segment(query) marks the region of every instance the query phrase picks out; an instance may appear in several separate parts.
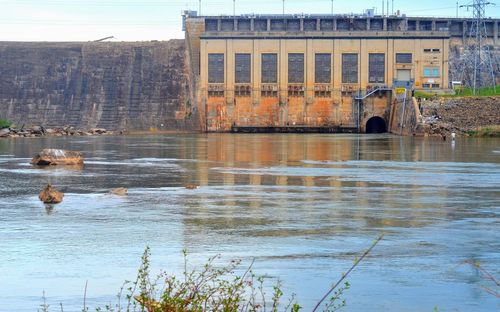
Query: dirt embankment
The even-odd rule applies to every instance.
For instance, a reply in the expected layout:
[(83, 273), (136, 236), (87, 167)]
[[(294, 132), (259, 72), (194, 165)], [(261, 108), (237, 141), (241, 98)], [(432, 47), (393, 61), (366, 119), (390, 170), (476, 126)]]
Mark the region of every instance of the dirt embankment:
[(460, 136), (476, 135), (483, 132), (487, 135), (492, 136), (498, 136), (500, 129), (500, 97), (465, 97), (463, 98), (441, 98), (433, 100), (422, 100), (421, 107), (425, 132), (429, 135), (448, 136), (453, 132)]

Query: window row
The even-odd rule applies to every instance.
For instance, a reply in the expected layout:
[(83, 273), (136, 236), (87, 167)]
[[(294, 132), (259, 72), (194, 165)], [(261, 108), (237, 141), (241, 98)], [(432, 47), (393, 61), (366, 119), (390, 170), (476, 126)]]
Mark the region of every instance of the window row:
[[(304, 83), (305, 71), (305, 57), (303, 53), (288, 53), (288, 83), (293, 84), (300, 84)], [(314, 62), (315, 66), (314, 77), (315, 75), (315, 83), (331, 83), (332, 71), (332, 55), (329, 53), (316, 53)], [(261, 56), (261, 83), (278, 83), (278, 54), (274, 53), (263, 53)], [(386, 65), (386, 58), (384, 53), (370, 53), (368, 67), (369, 83), (385, 83)], [(342, 83), (358, 83), (359, 75), (359, 57), (357, 53), (344, 53), (342, 56)], [(252, 70), (250, 53), (235, 53), (235, 84), (246, 84), (251, 83), (251, 74)], [(224, 83), (224, 53), (210, 53), (208, 56), (208, 83)], [(396, 64), (413, 64), (413, 55), (410, 53), (396, 53)]]

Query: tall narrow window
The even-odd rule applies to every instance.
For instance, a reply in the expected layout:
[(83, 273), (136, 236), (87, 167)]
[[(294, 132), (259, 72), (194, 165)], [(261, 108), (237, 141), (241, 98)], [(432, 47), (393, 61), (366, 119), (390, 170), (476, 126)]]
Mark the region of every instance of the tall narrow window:
[(264, 53), (266, 54), (262, 54), (261, 61), (261, 82), (264, 83), (277, 83), (277, 54), (275, 53)]
[(331, 81), (331, 54), (327, 53), (317, 53), (319, 54), (315, 54), (315, 83), (330, 83)]
[(220, 53), (209, 53), (208, 56), (208, 82), (211, 83), (224, 83), (224, 54)]
[(291, 83), (304, 83), (304, 54), (302, 53), (289, 53), (288, 56), (288, 82)]
[(385, 54), (379, 53), (370, 53), (369, 56), (369, 83), (384, 83), (385, 81)]
[(346, 54), (342, 54), (342, 83), (358, 83), (358, 54), (356, 53), (344, 53)]
[(235, 83), (250, 83), (251, 81), (251, 54), (245, 53), (246, 54), (241, 53), (237, 53), (236, 55), (235, 53)]

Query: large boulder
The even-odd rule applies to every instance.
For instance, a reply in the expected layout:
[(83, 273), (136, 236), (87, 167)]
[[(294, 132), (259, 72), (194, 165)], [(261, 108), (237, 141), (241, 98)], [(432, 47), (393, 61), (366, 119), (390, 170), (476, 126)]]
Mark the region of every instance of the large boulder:
[(55, 165), (83, 165), (83, 157), (80, 152), (72, 151), (57, 149), (44, 149), (32, 159), (31, 164), (36, 165), (42, 166)]
[(88, 132), (94, 135), (101, 135), (106, 133), (107, 131), (106, 129), (102, 128), (93, 128), (88, 131)]
[(5, 129), (0, 129), (0, 137), (5, 137), (9, 136), (11, 132), (9, 128), (3, 128)]
[(39, 199), (43, 202), (47, 204), (56, 204), (62, 202), (64, 195), (63, 193), (58, 191), (49, 183), (39, 194)]
[(199, 187), (198, 185), (194, 184), (186, 184), (185, 187), (187, 189), (193, 190), (194, 189), (198, 189)]
[(45, 129), (46, 134), (50, 135), (54, 135), (60, 132), (59, 131), (58, 129), (48, 128), (49, 129)]
[(111, 190), (109, 193), (109, 194), (121, 196), (125, 196), (128, 195), (128, 190), (127, 188), (119, 187), (121, 188), (116, 188)]
[(32, 134), (42, 135), (45, 134), (45, 129), (41, 126), (34, 126), (28, 129), (28, 131)]

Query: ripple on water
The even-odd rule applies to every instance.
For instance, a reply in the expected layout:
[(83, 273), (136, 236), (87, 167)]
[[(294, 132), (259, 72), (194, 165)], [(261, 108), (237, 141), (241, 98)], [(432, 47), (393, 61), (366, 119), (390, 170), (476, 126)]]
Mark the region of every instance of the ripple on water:
[[(276, 167), (254, 168), (216, 167), (211, 169), (227, 174), (240, 175), (260, 175), (306, 177), (333, 177), (339, 181), (362, 182), (399, 185), (430, 186), (474, 187), (481, 188), (500, 187), (500, 165), (494, 164), (464, 163), (465, 164), (430, 163), (415, 165), (415, 163), (369, 162), (330, 162), (328, 167)], [(308, 163), (318, 165), (317, 161)], [(474, 183), (481, 180), (480, 184)]]
[[(310, 308), (320, 289), (328, 289), (334, 277), (340, 276), (380, 233), (387, 233), (383, 240), (348, 279), (352, 285), (347, 298), (349, 311), (397, 311), (432, 310), (434, 306), (471, 311), (496, 311), (498, 301), (482, 291), (483, 282), (474, 270), (455, 267), (466, 259), (477, 259), (498, 275), (500, 233), (498, 229), (500, 176), (498, 141), (486, 140), (457, 145), (455, 150), (439, 141), (386, 136), (316, 135), (189, 135), (153, 137), (57, 138), (57, 147), (84, 151), (86, 164), (82, 172), (53, 167), (47, 170), (29, 166), (29, 156), (44, 148), (45, 140), (16, 141), (0, 146), (0, 301), (20, 311), (32, 311), (41, 305), (41, 292), (45, 290), (52, 308), (64, 302), (64, 310), (72, 311), (80, 309), (85, 280), (89, 281), (88, 304), (92, 306), (112, 303), (124, 280), (134, 278), (144, 246), (151, 245), (153, 272), (160, 268), (182, 273), (183, 262), (180, 250), (187, 249), (195, 263), (201, 263), (210, 256), (221, 253), (227, 258), (255, 259), (255, 273), (282, 278), (286, 293), (297, 293), (306, 310)], [(63, 203), (49, 207), (38, 201), (37, 194), (48, 179), (66, 192)], [(127, 187), (129, 196), (106, 195), (114, 187)], [(182, 187), (189, 182), (201, 186), (190, 191)], [(407, 158), (424, 160), (420, 162), (406, 162)], [(351, 160), (356, 154), (361, 160)]]
[(175, 162), (173, 163), (180, 162), (191, 162), (195, 163), (200, 162), (211, 162), (207, 160), (194, 159), (190, 159), (178, 158), (179, 159), (173, 158), (135, 158), (130, 160), (137, 162), (153, 162), (151, 163), (160, 162)]
[(145, 167), (157, 167), (175, 169), (182, 172), (183, 168), (177, 164), (167, 162), (155, 161), (142, 161), (138, 160), (122, 161), (101, 161), (91, 160), (84, 162), (89, 165), (110, 166), (122, 166)]

